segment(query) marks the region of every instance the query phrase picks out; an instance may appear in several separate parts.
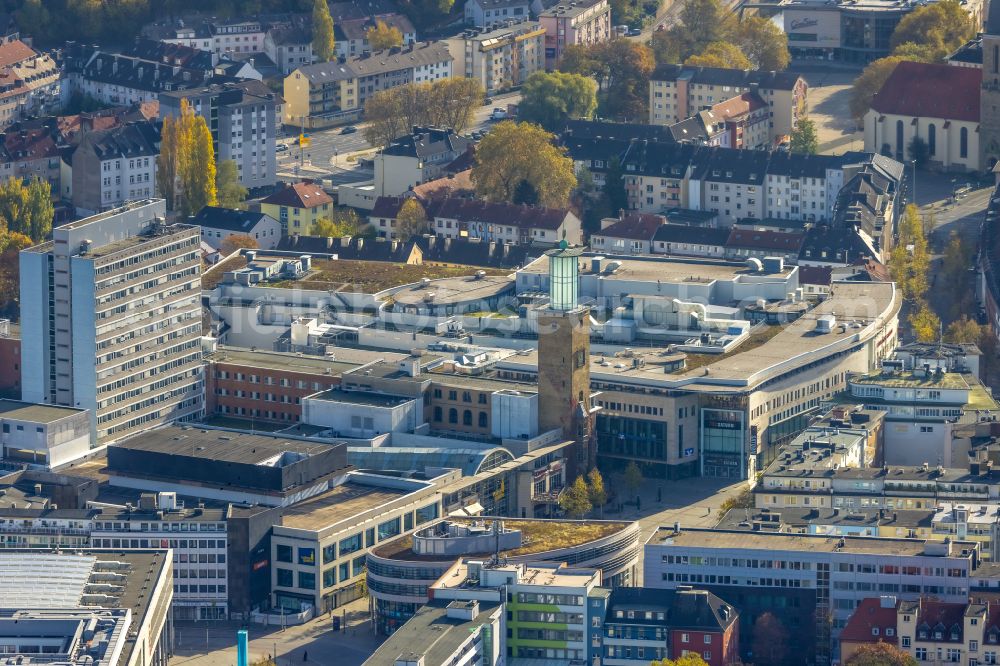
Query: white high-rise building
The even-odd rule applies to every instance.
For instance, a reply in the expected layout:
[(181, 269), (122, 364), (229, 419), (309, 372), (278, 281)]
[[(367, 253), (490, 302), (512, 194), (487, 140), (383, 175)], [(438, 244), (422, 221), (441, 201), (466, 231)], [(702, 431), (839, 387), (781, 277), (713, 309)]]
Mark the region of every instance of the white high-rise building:
[(201, 332), (199, 227), (164, 223), (165, 201), (151, 198), (55, 228), (52, 240), (20, 252), (22, 335), (22, 398), (27, 401), (90, 409), (92, 445), (102, 445), (155, 425), (200, 416), (203, 411)]

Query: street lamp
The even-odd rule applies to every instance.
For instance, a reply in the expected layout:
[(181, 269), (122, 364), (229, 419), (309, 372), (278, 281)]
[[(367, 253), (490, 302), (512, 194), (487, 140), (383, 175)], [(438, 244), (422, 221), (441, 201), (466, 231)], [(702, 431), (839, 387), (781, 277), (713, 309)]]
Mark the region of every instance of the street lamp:
[(920, 207), (917, 201), (916, 190), (916, 176), (917, 160), (913, 159), (911, 162), (913, 171), (912, 172), (912, 195), (913, 205)]

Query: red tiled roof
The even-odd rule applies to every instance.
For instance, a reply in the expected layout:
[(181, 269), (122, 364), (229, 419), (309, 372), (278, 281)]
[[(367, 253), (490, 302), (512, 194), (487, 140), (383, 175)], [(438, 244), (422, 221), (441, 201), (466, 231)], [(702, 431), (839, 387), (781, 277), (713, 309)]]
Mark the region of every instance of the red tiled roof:
[[(895, 630), (897, 617), (896, 604), (883, 609), (880, 598), (866, 598), (861, 601), (840, 634), (840, 640), (855, 643), (867, 643), (886, 642), (895, 645), (898, 639)], [(893, 636), (886, 636), (886, 628), (893, 628)], [(879, 629), (876, 635), (873, 629)]]
[(19, 39), (15, 41), (0, 45), (0, 67), (5, 67), (14, 65), (35, 56), (36, 52), (30, 47)]
[(617, 221), (594, 234), (595, 235), (634, 240), (651, 240), (660, 226), (666, 223), (666, 219), (658, 215), (642, 213), (628, 213), (624, 218)]
[(951, 642), (952, 640), (950, 632), (952, 628), (958, 626), (958, 637), (953, 641), (957, 642), (961, 640), (964, 624), (964, 615), (967, 604), (961, 603), (950, 603), (934, 601), (921, 600), (919, 613), (916, 619), (917, 628), (919, 633), (922, 625), (927, 624), (932, 637), (936, 627), (942, 627), (942, 638), (937, 640)]
[(713, 105), (710, 110), (713, 115), (722, 120), (728, 120), (761, 108), (765, 107), (766, 103), (754, 92), (748, 92)]
[(768, 250), (789, 251), (798, 251), (804, 239), (804, 234), (796, 233), (734, 228), (731, 233), (726, 243), (727, 247), (737, 247)]
[(457, 220), (461, 222), (479, 222), (520, 227), (518, 228), (557, 230), (563, 223), (569, 213), (568, 209), (556, 209), (463, 199), (454, 198), (442, 200), (434, 213), (434, 217)]
[(912, 62), (900, 62), (872, 101), (871, 108), (879, 113), (918, 117), (937, 118), (973, 122), (980, 122), (980, 96), (982, 72), (978, 69)]
[(332, 198), (317, 184), (310, 182), (300, 182), (291, 185), (263, 199), (261, 203), (299, 208), (312, 208), (324, 204), (328, 204), (333, 202)]

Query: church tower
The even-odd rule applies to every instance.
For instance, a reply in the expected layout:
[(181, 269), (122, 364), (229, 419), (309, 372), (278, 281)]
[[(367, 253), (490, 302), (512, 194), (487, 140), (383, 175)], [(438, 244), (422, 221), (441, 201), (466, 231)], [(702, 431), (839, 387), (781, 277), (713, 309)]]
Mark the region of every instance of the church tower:
[(539, 431), (561, 428), (564, 438), (575, 442), (567, 451), (567, 476), (569, 481), (588, 472), (596, 464), (596, 452), (593, 429), (593, 411), (590, 398), (590, 317), (589, 308), (578, 305), (579, 263), (583, 248), (569, 248), (564, 240), (558, 248), (546, 252), (549, 263), (549, 305), (538, 312), (538, 379), (539, 401), (538, 409)]
[(1000, 158), (1000, 0), (990, 0), (988, 8), (987, 17), (982, 38), (983, 58), (980, 109), (980, 129), (979, 134), (980, 156), (980, 171), (989, 171)]

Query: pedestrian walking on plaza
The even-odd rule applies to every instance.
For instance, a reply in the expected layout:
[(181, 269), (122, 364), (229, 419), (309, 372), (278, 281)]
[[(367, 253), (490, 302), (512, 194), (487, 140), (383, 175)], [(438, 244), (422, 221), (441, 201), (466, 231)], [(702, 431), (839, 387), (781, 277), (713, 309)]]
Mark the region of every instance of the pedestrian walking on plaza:
[(305, 651), (303, 653), (303, 662), (307, 662), (308, 660), (308, 653), (309, 652)]

